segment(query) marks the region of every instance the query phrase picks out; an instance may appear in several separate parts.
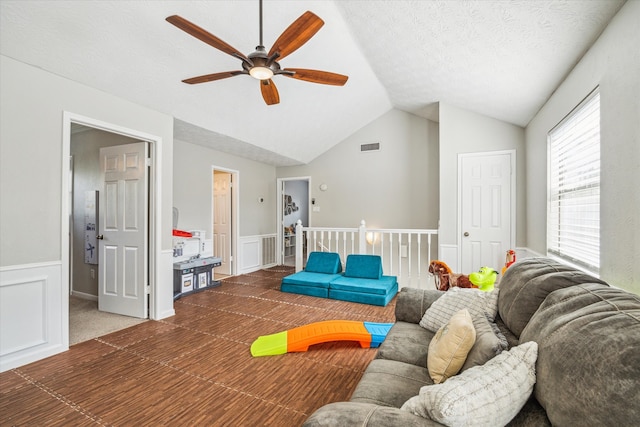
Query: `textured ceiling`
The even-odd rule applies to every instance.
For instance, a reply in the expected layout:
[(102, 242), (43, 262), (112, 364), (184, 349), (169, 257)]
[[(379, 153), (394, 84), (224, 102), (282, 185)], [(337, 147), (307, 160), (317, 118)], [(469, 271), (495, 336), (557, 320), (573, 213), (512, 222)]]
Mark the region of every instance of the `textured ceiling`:
[(375, 73), (383, 84), (394, 107), (428, 118), (431, 110), (430, 105), (440, 101), (525, 127), (550, 95), (596, 39), (625, 1), (559, 1), (555, 0), (465, 1), (440, 0), (436, 1), (348, 1), (336, 2)]
[(307, 163), (393, 107), (430, 119), (437, 119), (437, 102), (443, 102), (515, 124), (525, 126), (592, 43), (623, 4), (623, 0), (562, 1), (558, 0), (494, 1), (286, 1), (264, 0), (264, 44), (268, 49), (282, 31), (307, 9), (324, 19), (325, 25), (308, 43), (280, 62), (283, 67), (320, 69), (350, 76), (345, 87), (326, 86), (275, 76), (282, 103), (274, 106), (265, 106), (256, 81), (246, 75), (198, 85), (183, 85), (181, 79), (210, 73), (240, 69), (240, 61), (184, 33), (164, 20), (168, 16), (176, 13), (209, 31), (245, 54), (252, 52), (259, 41), (257, 1), (0, 1), (0, 52), (7, 56), (176, 117), (174, 137), (278, 166)]

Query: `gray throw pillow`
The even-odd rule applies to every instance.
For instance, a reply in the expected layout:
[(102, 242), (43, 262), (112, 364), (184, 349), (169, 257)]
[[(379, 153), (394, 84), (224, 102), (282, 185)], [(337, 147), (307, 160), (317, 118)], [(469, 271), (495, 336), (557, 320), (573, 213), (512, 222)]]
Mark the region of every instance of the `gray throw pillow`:
[(492, 325), (488, 320), (486, 316), (476, 316), (472, 318), (476, 334), (476, 338), (475, 343), (468, 354), (466, 359), (460, 371), (461, 372), (473, 367), (483, 365), (507, 348), (506, 338), (497, 335)]

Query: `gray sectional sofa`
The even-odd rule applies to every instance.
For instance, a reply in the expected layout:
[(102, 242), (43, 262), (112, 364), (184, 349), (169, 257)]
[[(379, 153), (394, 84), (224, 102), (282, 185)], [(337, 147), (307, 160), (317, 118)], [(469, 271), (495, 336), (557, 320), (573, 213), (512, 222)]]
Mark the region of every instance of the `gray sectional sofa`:
[[(560, 426), (638, 426), (640, 422), (640, 296), (620, 290), (582, 272), (547, 258), (529, 258), (513, 264), (500, 281), (495, 324), (508, 342), (507, 347), (514, 349), (521, 343), (536, 342), (538, 358), (535, 362), (535, 384), (531, 395), (508, 423), (481, 422), (477, 419), (459, 425)], [(445, 293), (439, 291), (404, 288), (398, 295), (396, 306), (396, 321), (379, 349), (375, 359), (370, 363), (349, 401), (331, 403), (320, 408), (309, 417), (303, 426), (438, 426), (443, 424), (401, 408), (407, 400), (419, 394), (422, 386), (432, 386), (433, 382), (426, 367), (428, 348), (434, 333), (418, 325), (428, 307)], [(512, 350), (506, 350), (487, 364), (498, 363), (501, 356)], [(452, 376), (444, 384), (457, 378)]]

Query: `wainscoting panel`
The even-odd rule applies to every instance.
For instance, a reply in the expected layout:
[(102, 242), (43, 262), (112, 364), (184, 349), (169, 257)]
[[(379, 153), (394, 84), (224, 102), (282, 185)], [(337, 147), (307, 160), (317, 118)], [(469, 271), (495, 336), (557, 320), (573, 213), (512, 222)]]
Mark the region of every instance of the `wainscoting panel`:
[(68, 320), (68, 300), (61, 297), (66, 294), (66, 288), (62, 290), (62, 271), (60, 262), (4, 267), (0, 271), (0, 372), (10, 369), (68, 350), (68, 332), (66, 324)]
[(275, 265), (275, 235), (260, 235), (256, 236), (240, 237), (239, 248), (239, 257), (238, 274), (245, 274)]

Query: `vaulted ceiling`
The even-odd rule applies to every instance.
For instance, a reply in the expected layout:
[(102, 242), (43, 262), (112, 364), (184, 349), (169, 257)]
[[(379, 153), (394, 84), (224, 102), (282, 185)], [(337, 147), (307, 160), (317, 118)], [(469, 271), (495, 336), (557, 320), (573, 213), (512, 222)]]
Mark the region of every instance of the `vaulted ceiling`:
[(202, 27), (246, 55), (254, 51), (259, 42), (259, 1), (1, 1), (0, 6), (0, 50), (1, 54), (175, 117), (175, 137), (278, 166), (307, 163), (393, 107), (437, 121), (437, 102), (442, 102), (525, 127), (622, 6), (625, 0), (497, 0), (475, 1), (449, 0), (417, 1), (383, 0), (292, 1), (264, 0), (264, 44), (268, 50), (283, 30), (309, 9), (326, 23), (310, 41), (280, 62), (283, 67), (325, 70), (350, 76), (346, 86), (326, 86), (278, 76), (273, 79), (281, 96), (279, 105), (266, 106), (260, 94), (259, 82), (246, 75), (195, 85), (184, 84), (180, 80), (205, 74), (241, 69), (240, 61), (196, 39), (165, 21), (166, 16), (177, 14)]

